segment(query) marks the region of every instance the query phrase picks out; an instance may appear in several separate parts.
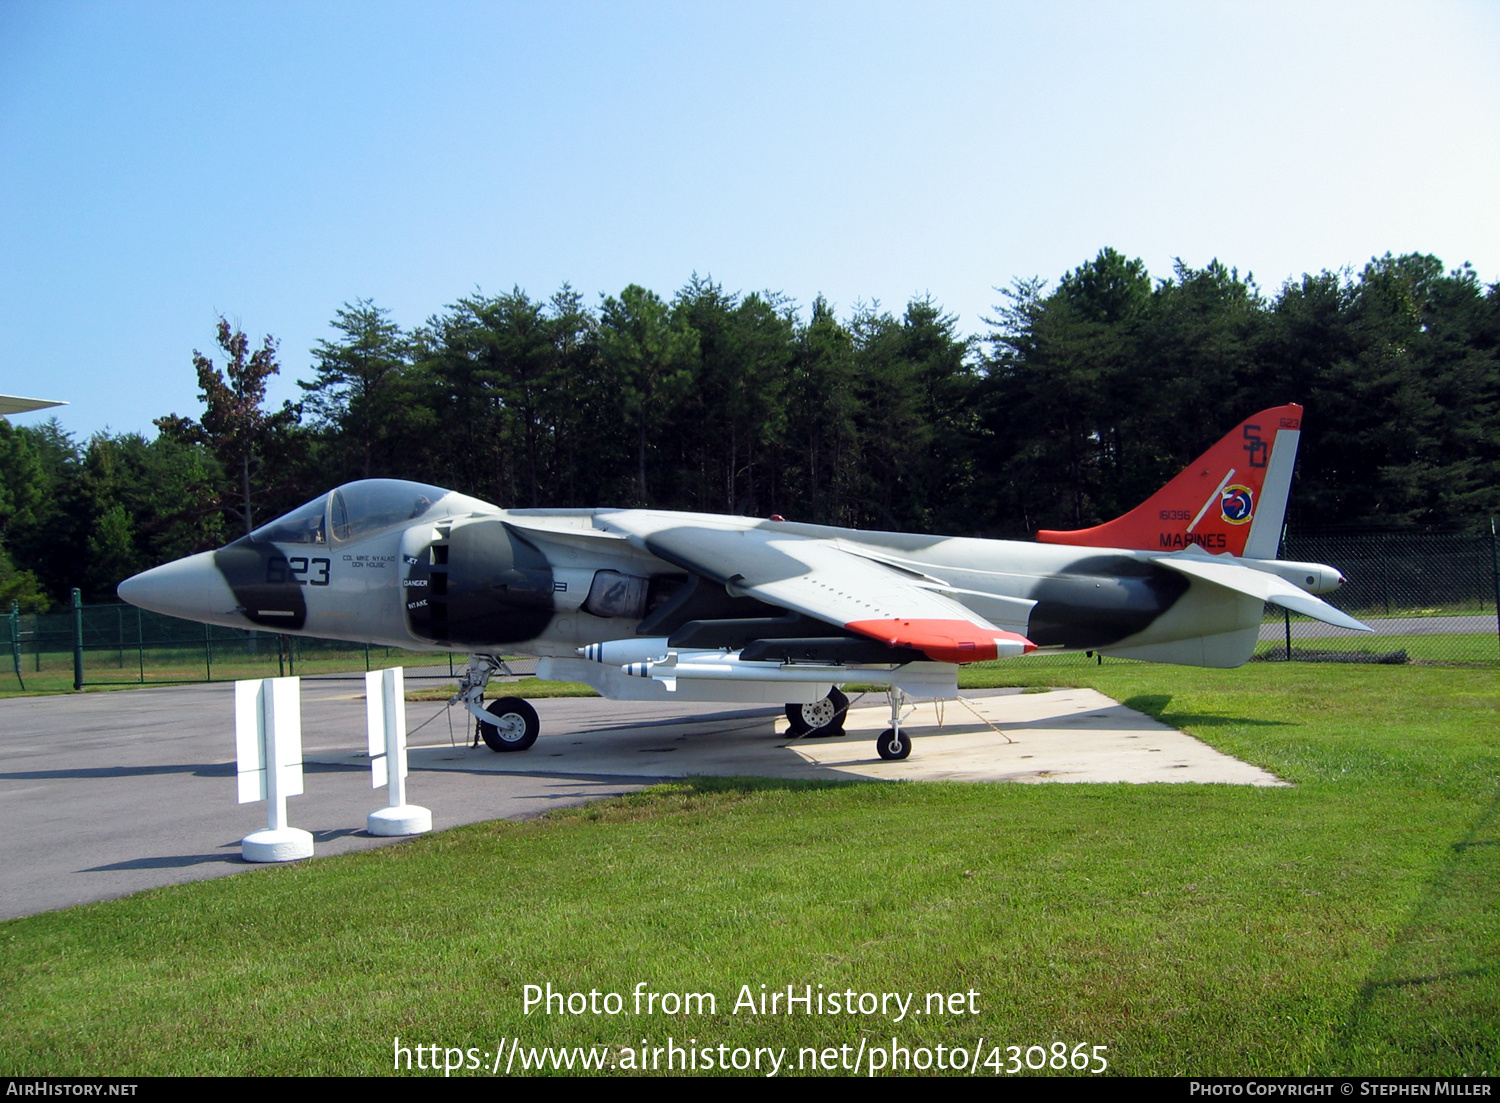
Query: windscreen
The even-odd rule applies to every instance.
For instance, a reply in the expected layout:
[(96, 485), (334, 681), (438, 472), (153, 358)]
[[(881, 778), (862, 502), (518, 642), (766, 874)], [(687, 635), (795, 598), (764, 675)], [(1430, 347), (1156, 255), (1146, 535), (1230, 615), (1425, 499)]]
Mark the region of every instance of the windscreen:
[(325, 507), (329, 495), (325, 494), (286, 514), (256, 529), (249, 535), (248, 539), (283, 544), (326, 544)]
[(256, 529), (245, 539), (282, 544), (323, 545), (353, 541), (390, 526), (416, 520), (431, 512), (439, 501), (452, 493), (444, 488), (403, 480), (375, 479), (349, 483), (302, 506)]
[(416, 520), (429, 513), (450, 492), (440, 487), (400, 480), (374, 479), (349, 483), (333, 491), (330, 497), (331, 530), (334, 542), (346, 542), (356, 540), (383, 528)]

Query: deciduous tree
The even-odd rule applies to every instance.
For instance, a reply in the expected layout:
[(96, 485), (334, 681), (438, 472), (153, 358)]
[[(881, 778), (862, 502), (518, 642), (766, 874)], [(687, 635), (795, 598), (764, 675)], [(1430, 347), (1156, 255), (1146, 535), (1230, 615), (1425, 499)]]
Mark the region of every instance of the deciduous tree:
[(234, 486), (220, 495), (225, 509), (248, 534), (256, 525), (257, 501), (279, 490), (276, 478), (266, 479), (264, 467), (284, 451), (285, 437), (298, 423), (300, 408), (288, 402), (276, 413), (263, 411), (267, 379), (281, 370), (276, 358), (277, 341), (267, 334), (260, 349), (251, 354), (247, 336), (221, 316), (217, 331), (217, 343), (227, 359), (222, 374), (210, 358), (195, 350), (193, 360), (200, 387), (200, 399), (207, 407), (198, 421), (173, 414), (156, 420), (157, 428), (183, 443), (204, 443), (217, 458)]

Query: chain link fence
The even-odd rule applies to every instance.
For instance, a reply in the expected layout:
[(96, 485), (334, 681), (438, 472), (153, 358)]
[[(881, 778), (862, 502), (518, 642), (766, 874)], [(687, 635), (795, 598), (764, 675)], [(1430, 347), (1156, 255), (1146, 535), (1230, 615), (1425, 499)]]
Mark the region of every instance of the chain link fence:
[[(1500, 592), (1500, 548), (1491, 534), (1419, 534), (1289, 535), (1281, 552), (1284, 559), (1325, 563), (1341, 570), (1349, 581), (1324, 599), (1376, 629), (1373, 635), (1348, 631), (1268, 605), (1255, 660), (1500, 665), (1500, 624), (1495, 613)], [(84, 606), (75, 602), (75, 607), (60, 613), (25, 612), (14, 606), (7, 617), (10, 678), (0, 677), (0, 688), (41, 691), (128, 684), (163, 684), (291, 675), (334, 675), (400, 664), (429, 670), (434, 677), (457, 678), (466, 660), (446, 653), (421, 652), (204, 625), (148, 612), (125, 604)], [(1068, 655), (1042, 661), (1083, 662), (1087, 657)]]
[(445, 653), (415, 652), (378, 646), (211, 626), (158, 614), (123, 604), (75, 606), (69, 611), (49, 613), (25, 612), (14, 606), (7, 617), (9, 661), (0, 687), (33, 692), (101, 686), (221, 681), (291, 675), (309, 676), (347, 674), (401, 664), (432, 669), (432, 676), (456, 679), (466, 660)]
[(1421, 662), (1500, 665), (1500, 624), (1496, 613), (1500, 590), (1500, 551), (1494, 531), (1482, 534), (1437, 533), (1289, 535), (1283, 544), (1283, 559), (1323, 563), (1339, 568), (1347, 578), (1345, 585), (1323, 599), (1374, 628), (1374, 635), (1348, 631), (1269, 605), (1256, 658), (1271, 661)]

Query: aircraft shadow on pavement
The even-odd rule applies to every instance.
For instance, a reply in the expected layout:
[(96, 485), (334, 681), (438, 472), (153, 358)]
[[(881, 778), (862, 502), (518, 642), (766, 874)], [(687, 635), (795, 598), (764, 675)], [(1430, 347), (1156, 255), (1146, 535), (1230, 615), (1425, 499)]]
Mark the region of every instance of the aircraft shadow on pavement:
[[(1000, 721), (995, 724), (1000, 731), (1047, 730), (1065, 728), (1082, 724), (1094, 727), (1094, 722), (1101, 718), (1121, 716), (1122, 705), (1113, 705), (1108, 707), (1092, 709), (1061, 715), (1051, 715), (1034, 720), (1016, 721)], [(958, 724), (973, 726), (975, 722), (972, 718), (964, 719), (967, 714), (953, 713), (959, 717)], [(915, 724), (911, 727), (918, 736), (928, 729), (926, 725)], [(938, 734), (940, 729), (932, 728), (932, 734)], [(1129, 709), (1135, 707), (1127, 704), (1123, 708)]]
[(235, 777), (236, 767), (234, 763), (213, 764), (197, 764), (101, 767), (0, 773), (0, 780), (60, 780), (109, 779), (187, 773), (199, 777)]
[(783, 791), (813, 791), (856, 786), (888, 786), (889, 782), (879, 779), (853, 777), (804, 779), (746, 776), (724, 776), (691, 775), (670, 779), (665, 783), (679, 789), (687, 789), (694, 795)]
[[(202, 778), (233, 778), (237, 773), (236, 763), (158, 765), (129, 767), (123, 766), (0, 773), (0, 780), (28, 781), (47, 780), (103, 780), (157, 775), (186, 774)], [(368, 769), (368, 767), (341, 763), (326, 763), (306, 761), (303, 766), (304, 772), (319, 773), (332, 773)]]
[[(238, 853), (211, 853), (162, 856), (149, 858), (138, 858), (86, 868), (78, 871), (82, 873), (101, 872), (116, 872), (149, 869), (183, 868), (208, 864), (232, 864), (240, 861)], [(238, 848), (240, 844), (237, 840), (233, 845)]]

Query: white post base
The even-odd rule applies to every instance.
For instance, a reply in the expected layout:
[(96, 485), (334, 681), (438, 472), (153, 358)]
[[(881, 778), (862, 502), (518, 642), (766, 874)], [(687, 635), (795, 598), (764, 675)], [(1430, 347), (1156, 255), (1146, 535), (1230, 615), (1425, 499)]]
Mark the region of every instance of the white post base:
[(263, 829), (245, 836), (242, 841), (242, 857), (248, 862), (281, 862), (312, 857), (314, 851), (313, 836), (305, 830), (288, 827), (279, 829)]
[(406, 805), (387, 807), (371, 813), (367, 816), (367, 830), (369, 834), (379, 836), (398, 836), (425, 833), (432, 830), (432, 818), (430, 810), (424, 807), (406, 804)]

